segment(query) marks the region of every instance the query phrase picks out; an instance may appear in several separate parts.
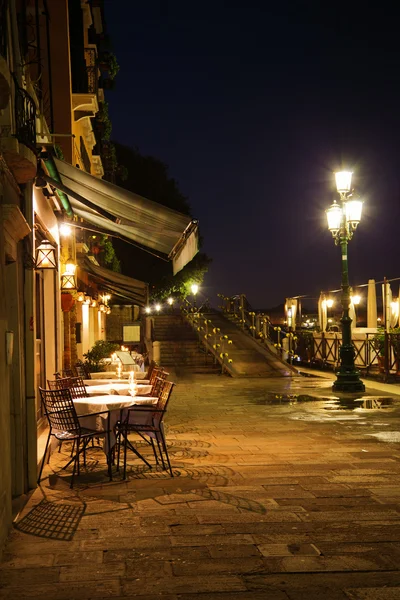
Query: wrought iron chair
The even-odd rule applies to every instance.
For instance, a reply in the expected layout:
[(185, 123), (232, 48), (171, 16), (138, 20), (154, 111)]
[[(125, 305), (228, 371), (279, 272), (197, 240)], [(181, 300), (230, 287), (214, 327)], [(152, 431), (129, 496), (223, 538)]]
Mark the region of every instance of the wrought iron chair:
[[(72, 489), (76, 471), (79, 477), (80, 472), (79, 457), (83, 452), (84, 460), (84, 465), (86, 466), (85, 450), (90, 440), (101, 437), (107, 436), (108, 447), (110, 447), (110, 435), (111, 431), (109, 426), (103, 431), (99, 431), (81, 426), (73, 401), (70, 389), (66, 388), (47, 390), (39, 387), (41, 399), (48, 422), (50, 427), (43, 458), (38, 478), (39, 485), (46, 456), (51, 435), (61, 442), (67, 441), (74, 442), (72, 459), (62, 468), (65, 469), (73, 462), (73, 471), (70, 486)], [(112, 481), (111, 460), (111, 456), (107, 457), (109, 477)], [(105, 414), (104, 412), (89, 415)]]
[(159, 462), (154, 441), (155, 440), (157, 445), (163, 468), (165, 471), (166, 467), (164, 459), (165, 455), (171, 477), (173, 477), (173, 475), (164, 434), (163, 420), (172, 391), (175, 384), (164, 380), (157, 405), (153, 407), (147, 406), (134, 407), (127, 410), (126, 417), (120, 425), (120, 431), (119, 442), (122, 440), (124, 447), (124, 457), (123, 480), (126, 476), (127, 449), (132, 450), (136, 454), (138, 454), (136, 450), (132, 445), (128, 438), (130, 433), (137, 433), (143, 437), (149, 437), (157, 465)]
[(150, 379), (153, 369), (156, 368), (157, 364), (156, 361), (152, 360), (153, 361), (150, 361), (147, 372), (145, 378), (146, 379)]
[(70, 386), (71, 395), (73, 399), (80, 398), (85, 398), (89, 396), (85, 385), (82, 378), (80, 377), (73, 377), (71, 378), (70, 379)]
[(78, 361), (74, 366), (74, 370), (75, 376), (80, 377), (83, 379), (91, 379), (91, 375), (84, 363), (82, 361)]
[(59, 389), (68, 388), (71, 386), (71, 382), (72, 378), (70, 377), (62, 377), (58, 376), (55, 380), (48, 380), (47, 383), (50, 390), (55, 390)]
[(168, 373), (161, 367), (155, 367), (153, 370), (149, 380), (149, 385), (153, 386), (153, 385), (157, 378), (161, 377), (161, 378), (165, 380), (168, 375)]
[(55, 380), (56, 379), (64, 378), (69, 377), (73, 377), (74, 375), (74, 373), (72, 369), (64, 369), (60, 371), (62, 372), (61, 373), (59, 372), (54, 373)]

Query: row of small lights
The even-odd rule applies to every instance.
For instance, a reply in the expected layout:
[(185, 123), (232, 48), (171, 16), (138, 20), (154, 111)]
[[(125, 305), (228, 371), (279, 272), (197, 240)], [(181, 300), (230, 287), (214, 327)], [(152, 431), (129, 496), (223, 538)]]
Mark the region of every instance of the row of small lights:
[(103, 302), (99, 302), (94, 298), (88, 295), (83, 292), (78, 292), (77, 297), (76, 296), (77, 301), (94, 308), (98, 306), (99, 312), (103, 312), (107, 315), (111, 313), (111, 308), (107, 305), (107, 301), (112, 297), (109, 295), (104, 295), (102, 298)]
[[(161, 303), (157, 303), (152, 306), (147, 306), (143, 309), (146, 314), (151, 314), (154, 310), (157, 314), (158, 313), (162, 310), (163, 306)], [(192, 284), (191, 287), (191, 291), (194, 296), (198, 293), (200, 287), (196, 284)], [(174, 303), (175, 299), (173, 297), (169, 297), (166, 302), (171, 308)]]

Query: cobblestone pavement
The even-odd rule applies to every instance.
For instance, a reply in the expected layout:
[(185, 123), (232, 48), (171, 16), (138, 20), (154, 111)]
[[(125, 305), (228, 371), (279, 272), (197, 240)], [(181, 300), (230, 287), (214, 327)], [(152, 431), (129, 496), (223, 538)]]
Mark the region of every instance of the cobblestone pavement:
[[(129, 479), (124, 482), (117, 473), (111, 483), (107, 480), (103, 450), (90, 449), (87, 473), (78, 478), (76, 488), (69, 490), (69, 471), (59, 471), (68, 458), (68, 446), (52, 456), (40, 488), (36, 489), (15, 523), (2, 558), (0, 598), (87, 599), (91, 598), (189, 600), (400, 600), (400, 398), (370, 389), (364, 399), (351, 402), (337, 401), (330, 392), (331, 381), (312, 378), (274, 379), (231, 379), (219, 376), (198, 375), (191, 379), (178, 377), (168, 413), (167, 440), (175, 477), (156, 469), (149, 470), (130, 454)], [(150, 458), (149, 448), (143, 440), (135, 443)]]

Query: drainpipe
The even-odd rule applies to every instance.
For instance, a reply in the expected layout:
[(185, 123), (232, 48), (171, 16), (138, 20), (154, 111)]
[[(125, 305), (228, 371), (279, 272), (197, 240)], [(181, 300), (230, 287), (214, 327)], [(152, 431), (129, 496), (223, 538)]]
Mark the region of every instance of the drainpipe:
[[(61, 181), (55, 164), (50, 155), (46, 152), (46, 156), (42, 156), (43, 161), (50, 176), (53, 179), (61, 185)], [(68, 217), (73, 217), (73, 212), (68, 197), (63, 191), (58, 188), (57, 193), (59, 197), (63, 207)]]
[[(36, 487), (37, 477), (37, 433), (36, 410), (36, 396), (35, 392), (36, 384), (36, 372), (35, 368), (36, 346), (35, 300), (35, 270), (31, 268), (25, 268), (24, 273), (24, 303), (25, 309), (24, 322), (25, 336), (24, 334), (25, 348), (25, 386), (26, 408), (26, 424), (27, 474), (27, 481), (28, 489), (32, 489)], [(33, 254), (35, 257), (34, 217), (33, 196), (33, 185), (30, 181), (25, 188), (25, 217), (32, 230), (28, 237)]]

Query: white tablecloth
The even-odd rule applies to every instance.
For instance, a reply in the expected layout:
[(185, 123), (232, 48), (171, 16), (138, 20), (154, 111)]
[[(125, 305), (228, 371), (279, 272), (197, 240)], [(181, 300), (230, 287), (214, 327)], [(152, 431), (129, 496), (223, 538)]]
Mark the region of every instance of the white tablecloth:
[[(127, 384), (127, 379), (121, 378), (123, 379), (111, 378), (96, 379), (92, 378), (94, 379), (85, 379), (83, 380), (85, 384), (85, 385), (89, 386), (96, 385), (101, 385), (109, 383), (109, 384), (116, 383), (122, 383)], [(147, 385), (149, 384), (149, 380), (145, 379), (138, 380), (136, 376), (136, 381), (142, 385)]]
[[(120, 411), (129, 407), (137, 405), (154, 405), (158, 402), (158, 397), (140, 396), (133, 397), (131, 396), (102, 395), (85, 398), (74, 399), (75, 408), (82, 426), (87, 428), (94, 429), (100, 432), (106, 429), (109, 415), (109, 423), (111, 431), (110, 436), (110, 449), (108, 446), (106, 435), (103, 443), (103, 449), (106, 455), (116, 442), (114, 431), (115, 426), (120, 417)], [(89, 416), (93, 413), (100, 413), (104, 413), (100, 415)], [(81, 415), (90, 415), (83, 417)]]
[[(92, 385), (86, 384), (87, 393), (91, 396), (94, 395), (108, 394), (127, 395), (127, 396), (131, 395), (129, 389), (129, 382), (111, 382), (109, 383), (96, 384)], [(145, 395), (151, 393), (152, 386), (148, 385), (138, 384), (136, 387), (137, 391), (137, 395)]]

